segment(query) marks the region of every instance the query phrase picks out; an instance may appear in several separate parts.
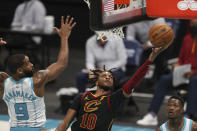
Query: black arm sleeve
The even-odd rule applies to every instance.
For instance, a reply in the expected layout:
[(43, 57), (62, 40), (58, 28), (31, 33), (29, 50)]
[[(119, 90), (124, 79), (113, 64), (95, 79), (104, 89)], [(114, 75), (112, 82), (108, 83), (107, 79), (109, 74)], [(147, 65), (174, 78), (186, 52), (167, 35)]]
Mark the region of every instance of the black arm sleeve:
[(79, 94), (74, 98), (73, 102), (70, 107), (71, 109), (78, 110), (80, 107), (81, 99), (83, 94), (81, 93)]

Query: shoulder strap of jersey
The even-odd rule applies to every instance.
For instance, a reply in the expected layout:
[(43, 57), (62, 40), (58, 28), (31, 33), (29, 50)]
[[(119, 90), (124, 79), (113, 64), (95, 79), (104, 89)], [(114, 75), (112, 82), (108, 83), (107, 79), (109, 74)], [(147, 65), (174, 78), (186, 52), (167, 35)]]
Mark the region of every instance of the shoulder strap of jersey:
[(108, 107), (112, 113), (112, 108), (110, 102), (110, 95), (108, 95), (108, 101), (107, 99), (108, 103)]
[(160, 127), (160, 130), (163, 131), (168, 131), (168, 128), (165, 126), (167, 126), (167, 122), (163, 123)]
[(184, 125), (181, 131), (188, 130), (188, 131), (192, 131), (192, 120), (185, 117), (184, 118)]
[(81, 99), (80, 104), (82, 102), (84, 98), (87, 93), (87, 91), (85, 91), (82, 96)]

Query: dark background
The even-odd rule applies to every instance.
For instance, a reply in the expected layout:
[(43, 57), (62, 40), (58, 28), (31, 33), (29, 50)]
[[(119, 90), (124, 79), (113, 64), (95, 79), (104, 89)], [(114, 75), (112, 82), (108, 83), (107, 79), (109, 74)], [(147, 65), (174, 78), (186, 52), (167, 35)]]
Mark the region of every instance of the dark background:
[[(64, 16), (69, 15), (73, 17), (74, 17), (77, 22), (77, 24), (75, 28), (73, 30), (70, 39), (74, 44), (69, 45), (74, 48), (84, 48), (84, 43), (85, 45), (86, 40), (89, 36), (93, 34), (93, 30), (92, 32), (89, 28), (89, 11), (88, 7), (85, 2), (82, 1), (84, 0), (41, 0), (45, 6), (47, 11), (47, 15), (53, 15), (55, 18), (55, 26), (60, 27), (60, 20), (61, 16)], [(15, 10), (18, 4), (19, 4), (24, 1), (22, 0), (1, 0), (0, 9), (0, 28), (9, 28), (13, 18)]]

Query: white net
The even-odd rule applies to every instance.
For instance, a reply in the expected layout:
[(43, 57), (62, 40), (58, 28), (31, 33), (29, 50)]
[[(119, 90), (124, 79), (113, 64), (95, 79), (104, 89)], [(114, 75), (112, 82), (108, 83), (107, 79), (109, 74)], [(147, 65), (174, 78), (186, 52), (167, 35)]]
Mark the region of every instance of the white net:
[[(105, 30), (99, 31), (97, 32), (98, 36), (97, 40), (98, 39), (102, 39), (104, 35), (105, 36), (106, 36), (110, 33), (113, 33), (115, 37), (124, 38), (125, 37), (123, 31), (123, 27), (117, 27), (109, 30)], [(84, 0), (84, 1), (88, 6), (89, 10), (91, 8), (90, 3), (89, 1), (91, 0)]]

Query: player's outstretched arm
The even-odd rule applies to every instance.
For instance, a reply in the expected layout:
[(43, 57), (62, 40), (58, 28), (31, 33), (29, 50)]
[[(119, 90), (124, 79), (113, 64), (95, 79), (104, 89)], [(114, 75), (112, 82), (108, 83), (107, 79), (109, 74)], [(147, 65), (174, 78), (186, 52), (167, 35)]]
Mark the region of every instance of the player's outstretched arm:
[(55, 28), (56, 32), (57, 32), (61, 39), (61, 46), (58, 57), (57, 61), (48, 67), (47, 70), (49, 70), (48, 78), (47, 81), (50, 81), (55, 79), (66, 67), (68, 62), (69, 50), (68, 43), (68, 39), (74, 26), (75, 26), (76, 22), (73, 22), (74, 17), (70, 18), (70, 16), (67, 16), (65, 21), (64, 22), (64, 17), (61, 18), (61, 27), (59, 30), (56, 26)]
[(76, 113), (76, 110), (70, 108), (67, 112), (65, 117), (64, 118), (64, 119), (56, 129), (55, 131), (66, 131), (69, 126), (70, 123), (74, 117)]
[[(55, 79), (66, 67), (67, 66), (69, 53), (68, 40), (72, 30), (76, 23), (77, 22), (73, 22), (74, 17), (70, 18), (70, 16), (67, 16), (65, 21), (64, 22), (64, 18), (62, 15), (61, 22), (61, 28), (59, 29), (56, 27), (54, 27), (59, 36), (60, 36), (61, 40), (61, 45), (57, 61), (49, 66), (45, 71), (45, 75), (43, 75), (45, 79), (44, 81), (47, 82)], [(35, 74), (35, 78), (37, 77)], [(40, 74), (39, 72), (38, 74)]]
[(74, 26), (75, 26), (76, 22), (73, 22), (73, 18), (69, 19), (71, 18), (68, 16), (67, 17), (65, 21), (64, 22), (64, 18), (62, 15), (61, 22), (61, 27), (59, 30), (56, 26), (55, 28), (56, 32), (57, 32), (61, 39), (61, 45), (57, 61), (49, 66), (46, 70), (41, 70), (35, 73), (33, 77), (34, 87), (34, 92), (35, 92), (37, 96), (41, 97), (44, 96), (44, 87), (45, 83), (49, 82), (50, 81), (55, 79), (66, 67), (68, 62), (69, 50), (68, 43), (68, 39)]
[(152, 64), (152, 63), (159, 54), (160, 53), (167, 48), (159, 47), (161, 48), (153, 48), (151, 54), (150, 54), (148, 59), (146, 61), (135, 73), (123, 86), (123, 92), (124, 96), (128, 97), (129, 96), (130, 96), (134, 89), (144, 77), (149, 69), (149, 65)]

